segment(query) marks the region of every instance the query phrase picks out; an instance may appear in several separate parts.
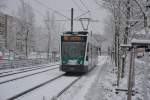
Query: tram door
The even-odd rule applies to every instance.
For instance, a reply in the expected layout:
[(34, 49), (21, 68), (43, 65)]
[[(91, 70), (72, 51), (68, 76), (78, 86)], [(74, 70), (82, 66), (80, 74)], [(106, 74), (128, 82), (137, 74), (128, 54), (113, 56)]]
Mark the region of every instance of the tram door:
[(89, 43), (88, 48), (88, 64), (90, 70), (92, 67), (92, 47)]

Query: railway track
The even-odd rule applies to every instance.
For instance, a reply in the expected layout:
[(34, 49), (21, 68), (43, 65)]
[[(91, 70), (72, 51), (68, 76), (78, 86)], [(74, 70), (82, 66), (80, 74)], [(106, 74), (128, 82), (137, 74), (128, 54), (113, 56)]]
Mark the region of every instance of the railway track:
[[(55, 86), (58, 87), (59, 87), (60, 84), (64, 82), (61, 81), (67, 77), (63, 75), (65, 74), (62, 74), (58, 76), (43, 83), (33, 87), (20, 93), (13, 96), (7, 99), (8, 100), (23, 100), (20, 98), (24, 97), (23, 98), (27, 95), (32, 94), (33, 91), (33, 94), (36, 90), (40, 89), (45, 86), (48, 85), (55, 84)], [(74, 84), (82, 77), (80, 76), (79, 76), (75, 78), (70, 81), (68, 85), (67, 83), (67, 87), (66, 85), (59, 88), (63, 88), (55, 94), (56, 95), (50, 98), (58, 98), (60, 96), (66, 91)], [(57, 81), (58, 81), (61, 80), (58, 86), (56, 85), (55, 82), (57, 83), (59, 82), (56, 82)], [(47, 89), (49, 89), (48, 87)], [(54, 91), (53, 89), (52, 91)], [(29, 100), (31, 99), (29, 99), (27, 98)], [(26, 97), (25, 99), (26, 100)]]
[(81, 78), (81, 76), (77, 78), (77, 79), (73, 81), (67, 86), (57, 94), (54, 98), (57, 99), (59, 97), (66, 91), (74, 84)]
[(62, 74), (58, 76), (53, 78), (54, 79), (51, 79), (45, 82), (31, 88), (22, 92), (11, 97), (6, 100), (14, 100), (30, 92), (43, 86), (59, 78), (63, 76), (65, 74)]
[[(45, 67), (39, 66), (39, 67), (31, 67), (26, 69), (20, 69), (15, 71), (2, 72), (2, 73), (0, 73), (0, 74), (2, 74), (2, 75), (0, 75), (0, 77), (6, 77), (6, 76), (15, 75), (15, 74), (19, 74), (19, 73), (25, 73), (25, 72), (33, 71), (33, 70), (39, 70), (39, 69), (48, 68), (49, 67), (55, 66), (60, 64), (54, 64), (54, 65), (43, 66)], [(7, 74), (4, 74), (4, 73), (7, 73)], [(20, 70), (22, 70), (20, 71)], [(10, 72), (10, 73), (9, 73)], [(2, 73), (3, 73), (3, 74)]]
[(3, 72), (0, 72), (0, 75), (7, 73), (18, 71), (19, 71), (23, 70), (21, 71), (34, 68), (38, 68), (44, 65), (37, 65), (39, 66), (35, 66), (31, 67), (33, 66), (20, 68), (11, 69), (10, 71), (10, 69), (7, 71), (3, 70), (5, 71), (0, 70)]
[(26, 75), (21, 76), (16, 78), (8, 79), (10, 80), (0, 81), (0, 84), (2, 84), (13, 81), (20, 79), (21, 79), (31, 76), (42, 73), (47, 72), (51, 70), (54, 70), (60, 68), (58, 67), (54, 67), (56, 68), (51, 68), (41, 71), (33, 73)]

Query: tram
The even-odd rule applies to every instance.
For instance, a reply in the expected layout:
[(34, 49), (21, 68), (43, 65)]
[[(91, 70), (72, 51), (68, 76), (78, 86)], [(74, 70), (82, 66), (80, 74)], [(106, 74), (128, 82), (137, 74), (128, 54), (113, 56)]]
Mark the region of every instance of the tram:
[(61, 53), (60, 60), (61, 58), (60, 70), (66, 72), (87, 72), (89, 71), (97, 65), (98, 61), (98, 44), (96, 40), (91, 34), (88, 34), (88, 32), (82, 31), (78, 32), (65, 32), (61, 37), (61, 46), (60, 55)]

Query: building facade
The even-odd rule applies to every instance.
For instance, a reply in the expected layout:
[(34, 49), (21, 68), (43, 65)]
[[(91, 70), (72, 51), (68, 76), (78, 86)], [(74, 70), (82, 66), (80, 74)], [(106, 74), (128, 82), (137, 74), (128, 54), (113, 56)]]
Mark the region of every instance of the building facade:
[(0, 49), (8, 48), (7, 47), (7, 15), (5, 15), (2, 13), (0, 13)]
[(6, 14), (0, 13), (0, 50), (6, 51), (13, 50), (15, 53), (20, 54), (25, 54), (27, 49), (28, 53), (28, 54), (33, 51), (35, 50), (35, 49), (34, 32), (29, 32), (27, 35), (27, 31), (22, 24), (16, 17), (10, 16)]

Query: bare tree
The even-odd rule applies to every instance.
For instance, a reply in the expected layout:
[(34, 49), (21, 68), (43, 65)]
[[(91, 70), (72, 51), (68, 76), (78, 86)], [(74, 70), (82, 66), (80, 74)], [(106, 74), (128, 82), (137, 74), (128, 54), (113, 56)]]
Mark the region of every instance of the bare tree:
[(104, 43), (108, 38), (105, 37), (107, 36), (100, 34), (93, 34), (93, 35), (98, 42), (99, 46), (99, 52), (101, 56), (102, 51), (102, 47)]
[(8, 45), (7, 46), (9, 50), (15, 50), (16, 52), (16, 34), (18, 31), (18, 22), (17, 24), (18, 21), (16, 17), (12, 16), (8, 16), (7, 22), (8, 20), (7, 25), (7, 35), (8, 33), (7, 40), (8, 38), (7, 42), (8, 40)]
[(53, 12), (52, 11), (51, 16), (49, 12), (47, 12), (45, 20), (45, 23), (48, 35), (47, 34), (48, 39), (47, 46), (47, 58), (49, 59), (50, 58), (49, 54), (52, 54), (53, 58), (55, 56), (56, 52), (58, 52), (59, 51), (59, 47), (60, 35), (59, 36), (60, 32), (59, 29), (60, 31), (60, 27), (61, 26), (57, 25), (55, 18), (55, 12)]
[(50, 17), (49, 10), (46, 15), (46, 17), (45, 22), (48, 33), (48, 37), (47, 50), (47, 59), (50, 59), (50, 53), (51, 39), (51, 31), (52, 33), (51, 29), (52, 29), (50, 22)]
[(20, 42), (22, 42), (20, 46), (23, 46), (20, 48), (23, 48), (23, 52), (26, 56), (27, 59), (28, 57), (29, 52), (34, 51), (35, 42), (34, 41), (34, 28), (35, 24), (34, 13), (32, 7), (23, 0), (20, 0), (21, 5), (20, 6), (18, 9), (19, 18), (20, 22), (20, 31), (19, 33), (22, 38), (20, 39), (24, 39)]
[[(127, 53), (124, 51), (120, 51), (120, 45), (121, 43), (126, 44), (133, 38), (135, 31), (137, 31), (145, 28), (146, 32), (148, 27), (147, 22), (147, 17), (146, 13), (149, 7), (145, 8), (148, 3), (149, 0), (102, 0), (104, 1), (103, 6), (104, 7), (109, 10), (112, 14), (112, 16), (111, 21), (112, 21), (111, 25), (110, 25), (105, 28), (111, 28), (112, 32), (111, 33), (113, 34), (114, 38), (114, 44), (111, 45), (113, 45), (115, 56), (114, 54), (115, 62), (115, 66), (119, 67), (118, 68), (118, 79), (120, 78), (120, 72), (122, 77), (123, 77), (124, 69)], [(122, 57), (122, 59), (125, 55), (125, 57), (122, 61), (122, 68), (118, 66), (120, 66), (120, 55), (118, 54), (123, 54)], [(119, 84), (119, 80), (118, 80), (117, 85)], [(99, 5), (97, 1), (96, 3)], [(142, 19), (143, 21), (140, 20)], [(101, 4), (100, 6), (102, 6)], [(146, 33), (148, 33), (147, 31)], [(120, 70), (121, 69), (123, 70)]]

